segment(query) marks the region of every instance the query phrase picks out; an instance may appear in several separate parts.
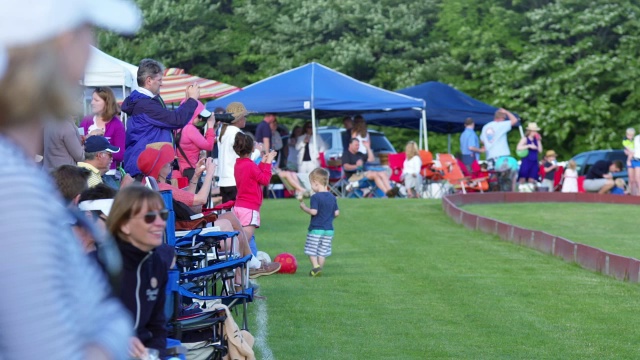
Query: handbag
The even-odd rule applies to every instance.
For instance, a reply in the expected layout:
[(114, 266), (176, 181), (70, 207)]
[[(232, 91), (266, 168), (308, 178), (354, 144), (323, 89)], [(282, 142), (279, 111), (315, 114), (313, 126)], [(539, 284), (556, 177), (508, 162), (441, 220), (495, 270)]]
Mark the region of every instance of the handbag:
[(175, 226), (175, 230), (181, 231), (184, 230), (191, 230), (206, 227), (208, 223), (214, 223), (217, 219), (217, 214), (213, 213), (208, 214), (196, 219), (192, 219), (191, 217), (196, 214), (192, 209), (185, 204), (181, 202), (176, 200), (172, 200), (175, 218), (176, 220)]
[(529, 149), (526, 149), (522, 150), (517, 150), (516, 153), (518, 157), (523, 158), (527, 157), (529, 152)]
[[(175, 136), (175, 141), (176, 147), (185, 160), (188, 164), (189, 168), (185, 169), (183, 173), (181, 173), (191, 181), (191, 177), (192, 177), (195, 171), (195, 167), (194, 166), (186, 155), (183, 149), (181, 148), (180, 143), (182, 133), (181, 129), (180, 131), (176, 131)], [(174, 159), (175, 164), (174, 165), (174, 169), (178, 169), (179, 171), (178, 160)], [(188, 169), (192, 171), (188, 173), (191, 175), (187, 176)]]

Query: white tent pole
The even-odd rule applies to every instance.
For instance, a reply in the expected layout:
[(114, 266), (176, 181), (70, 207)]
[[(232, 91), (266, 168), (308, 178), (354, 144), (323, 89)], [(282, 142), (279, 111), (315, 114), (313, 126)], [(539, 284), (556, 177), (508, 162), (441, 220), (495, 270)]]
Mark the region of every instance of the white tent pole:
[(318, 153), (317, 131), (316, 123), (315, 108), (313, 107), (311, 108), (311, 112), (312, 118), (311, 116), (312, 126), (312, 133), (313, 145), (316, 153)]
[(526, 137), (525, 136), (522, 126), (523, 125), (519, 125), (519, 130), (522, 138)]
[(311, 70), (311, 100), (311, 111), (312, 131), (312, 135), (313, 145), (316, 154), (318, 153), (317, 130), (316, 124), (315, 103), (315, 63), (312, 63)]
[(428, 141), (428, 133), (426, 117), (426, 109), (423, 108), (422, 113), (422, 125), (424, 136), (424, 149), (428, 151), (429, 150)]
[(423, 124), (421, 120), (419, 123), (419, 140), (418, 149), (423, 149), (423, 129)]
[[(120, 116), (126, 130), (127, 122), (127, 115), (121, 109), (121, 113)], [(126, 87), (124, 83), (125, 82), (126, 82), (126, 77), (125, 75), (125, 80), (123, 83), (122, 87), (123, 95), (123, 103), (125, 98), (126, 100), (127, 95), (126, 94)]]

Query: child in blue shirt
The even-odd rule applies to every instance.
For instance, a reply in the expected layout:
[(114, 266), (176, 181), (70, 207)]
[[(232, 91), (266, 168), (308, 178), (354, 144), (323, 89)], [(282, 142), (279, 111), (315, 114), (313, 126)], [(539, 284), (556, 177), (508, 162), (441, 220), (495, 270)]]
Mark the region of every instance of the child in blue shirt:
[(310, 199), (310, 208), (302, 200), (300, 203), (300, 208), (311, 216), (305, 248), (305, 254), (308, 255), (312, 265), (310, 276), (315, 277), (320, 275), (324, 265), (326, 257), (331, 256), (332, 242), (334, 234), (333, 223), (333, 219), (339, 215), (339, 211), (336, 198), (333, 194), (328, 191), (329, 174), (328, 171), (322, 168), (315, 168), (309, 175), (311, 186), (315, 193)]
[(619, 178), (615, 180), (615, 187), (611, 189), (610, 193), (616, 195), (625, 195), (629, 193), (626, 189), (626, 182), (622, 179)]

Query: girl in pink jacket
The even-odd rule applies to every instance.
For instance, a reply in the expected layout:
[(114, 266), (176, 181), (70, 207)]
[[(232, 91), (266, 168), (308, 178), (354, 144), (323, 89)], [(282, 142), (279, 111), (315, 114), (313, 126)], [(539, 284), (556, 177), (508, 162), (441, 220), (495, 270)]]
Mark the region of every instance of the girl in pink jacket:
[[(176, 152), (180, 172), (191, 181), (194, 173), (194, 168), (200, 157), (200, 150), (212, 151), (215, 140), (215, 133), (214, 129), (215, 123), (215, 117), (210, 111), (206, 110), (203, 104), (199, 103), (191, 121), (182, 129), (176, 132), (176, 139), (177, 147)], [(200, 129), (207, 125), (207, 129), (203, 137)]]

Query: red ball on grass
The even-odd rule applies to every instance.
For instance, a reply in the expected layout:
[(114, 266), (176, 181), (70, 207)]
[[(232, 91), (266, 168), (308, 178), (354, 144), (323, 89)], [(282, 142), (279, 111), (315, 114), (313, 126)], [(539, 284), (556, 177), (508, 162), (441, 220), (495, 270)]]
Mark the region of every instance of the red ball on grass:
[(280, 263), (281, 267), (278, 273), (289, 274), (295, 274), (297, 267), (297, 260), (292, 254), (288, 253), (281, 253), (275, 257), (274, 261)]

